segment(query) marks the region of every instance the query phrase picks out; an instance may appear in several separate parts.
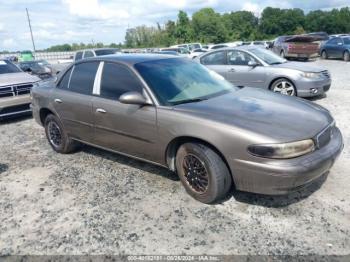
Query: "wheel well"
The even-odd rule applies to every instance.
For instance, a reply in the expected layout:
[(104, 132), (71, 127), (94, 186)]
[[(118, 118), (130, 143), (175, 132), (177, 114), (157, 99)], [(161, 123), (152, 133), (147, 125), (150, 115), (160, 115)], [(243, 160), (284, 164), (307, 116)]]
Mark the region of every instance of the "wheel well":
[(42, 108), (41, 110), (40, 108), (40, 112), (39, 110), (41, 124), (44, 125), (44, 122), (46, 118), (49, 114), (55, 114), (52, 111), (46, 108)]
[(166, 162), (170, 170), (174, 171), (176, 170), (175, 166), (175, 162), (176, 154), (180, 146), (185, 143), (191, 142), (191, 143), (195, 142), (200, 143), (209, 147), (210, 148), (219, 155), (226, 165), (232, 177), (232, 173), (230, 167), (222, 153), (214, 146), (206, 141), (198, 138), (186, 136), (182, 136), (184, 137), (179, 137), (174, 139), (168, 144), (166, 152)]

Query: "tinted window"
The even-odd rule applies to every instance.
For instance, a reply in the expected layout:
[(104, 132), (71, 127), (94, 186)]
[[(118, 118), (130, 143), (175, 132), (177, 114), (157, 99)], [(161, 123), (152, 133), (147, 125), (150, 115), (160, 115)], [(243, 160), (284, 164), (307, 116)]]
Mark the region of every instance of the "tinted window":
[(346, 45), (350, 45), (350, 38), (343, 38), (344, 44)]
[(338, 40), (338, 38), (333, 38), (335, 39), (331, 39), (328, 43), (329, 44), (333, 44), (331, 45), (336, 44), (337, 44)]
[(241, 51), (236, 50), (232, 50), (227, 52), (228, 64), (233, 65), (249, 65), (247, 64), (251, 61), (255, 62), (256, 61), (253, 57), (246, 53)]
[(201, 59), (201, 63), (205, 65), (222, 65), (226, 64), (226, 61), (225, 52), (223, 51), (219, 52), (216, 52), (209, 54), (205, 56)]
[(21, 70), (13, 64), (11, 62), (4, 60), (0, 60), (0, 74), (12, 73), (21, 72)]
[(69, 80), (72, 69), (72, 68), (70, 69), (65, 73), (63, 77), (59, 83), (57, 87), (60, 88), (64, 89), (68, 89)]
[(82, 59), (82, 54), (84, 53), (80, 52), (77, 52), (75, 58), (76, 61)]
[(100, 96), (111, 99), (118, 100), (120, 96), (124, 93), (131, 91), (136, 91), (142, 93), (142, 88), (141, 84), (137, 78), (135, 74), (125, 67), (121, 65), (110, 63), (105, 63), (103, 69), (101, 81), (101, 85)]
[(118, 51), (118, 49), (102, 49), (98, 50), (95, 50), (96, 57), (97, 56), (108, 55), (117, 53)]
[(84, 54), (84, 58), (94, 57), (94, 55), (92, 51), (85, 51)]
[(90, 62), (88, 63), (83, 63), (75, 65), (71, 78), (69, 89), (75, 92), (77, 92), (83, 94), (92, 94), (93, 86), (96, 73), (99, 63), (97, 62)]

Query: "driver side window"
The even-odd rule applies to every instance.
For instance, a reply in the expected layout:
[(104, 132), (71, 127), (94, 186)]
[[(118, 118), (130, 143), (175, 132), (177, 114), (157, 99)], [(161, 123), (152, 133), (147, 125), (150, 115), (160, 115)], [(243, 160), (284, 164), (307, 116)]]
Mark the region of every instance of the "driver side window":
[(257, 62), (252, 56), (244, 52), (237, 50), (227, 51), (227, 60), (229, 65), (235, 65), (248, 66), (248, 63), (252, 61), (253, 62)]

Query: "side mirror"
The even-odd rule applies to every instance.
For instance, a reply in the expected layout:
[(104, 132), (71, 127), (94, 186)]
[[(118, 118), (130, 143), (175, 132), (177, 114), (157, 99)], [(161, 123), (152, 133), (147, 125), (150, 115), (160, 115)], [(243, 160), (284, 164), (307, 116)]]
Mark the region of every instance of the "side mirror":
[(131, 92), (127, 92), (123, 94), (119, 97), (119, 101), (124, 104), (142, 105), (146, 105), (149, 104), (144, 96), (138, 92), (132, 91)]
[(253, 67), (259, 66), (258, 65), (258, 63), (254, 61), (249, 61), (248, 64), (248, 66)]

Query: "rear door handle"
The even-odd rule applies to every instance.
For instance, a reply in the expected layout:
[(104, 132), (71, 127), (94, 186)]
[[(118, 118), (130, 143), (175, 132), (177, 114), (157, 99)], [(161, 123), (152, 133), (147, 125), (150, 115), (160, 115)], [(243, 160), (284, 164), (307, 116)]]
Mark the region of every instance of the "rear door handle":
[(233, 68), (229, 69), (229, 72), (233, 72), (237, 71)]
[(99, 108), (95, 110), (97, 111), (95, 112), (100, 113), (107, 113), (107, 111), (101, 108)]
[(57, 103), (62, 103), (62, 100), (60, 99), (55, 99), (53, 100)]

